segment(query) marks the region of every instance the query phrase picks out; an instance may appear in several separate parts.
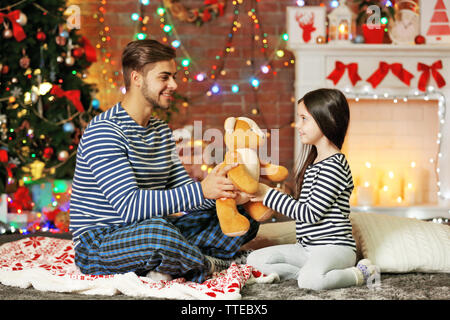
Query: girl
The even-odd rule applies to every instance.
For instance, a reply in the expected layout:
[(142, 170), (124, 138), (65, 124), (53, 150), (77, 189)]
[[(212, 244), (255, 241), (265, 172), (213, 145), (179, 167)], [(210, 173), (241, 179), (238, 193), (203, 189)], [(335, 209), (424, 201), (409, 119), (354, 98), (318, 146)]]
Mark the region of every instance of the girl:
[(364, 284), (377, 268), (366, 259), (362, 260), (354, 267), (356, 260), (356, 246), (352, 234), (352, 227), (349, 218), (350, 210), (349, 199), (354, 186), (348, 162), (341, 150), (349, 123), (349, 108), (346, 98), (338, 89), (320, 89), (307, 93), (298, 103), (298, 123), (296, 124), (304, 149), (302, 165), (297, 177), (295, 199), (262, 183), (258, 194), (249, 196), (252, 201), (263, 201), (263, 204), (295, 220), (297, 243), (263, 248), (253, 252), (248, 256), (247, 263), (254, 266), (265, 274), (276, 273), (280, 276), (280, 280), (297, 279), (300, 288), (318, 290), (339, 288)]

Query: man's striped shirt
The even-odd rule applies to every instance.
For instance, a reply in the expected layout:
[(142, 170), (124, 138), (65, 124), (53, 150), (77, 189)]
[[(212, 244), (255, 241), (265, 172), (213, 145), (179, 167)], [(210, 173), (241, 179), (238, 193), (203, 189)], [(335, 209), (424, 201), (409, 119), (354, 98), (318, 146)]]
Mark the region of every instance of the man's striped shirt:
[(104, 226), (123, 225), (157, 216), (163, 216), (192, 209), (206, 209), (215, 206), (215, 201), (204, 198), (200, 183), (192, 180), (179, 160), (171, 130), (165, 122), (151, 117), (147, 126), (143, 127), (136, 123), (119, 104), (93, 118), (84, 132), (78, 147), (76, 166), (73, 181), (70, 205), (70, 227), (76, 247), (79, 235), (88, 230)]
[(297, 241), (304, 246), (321, 245), (340, 245), (349, 246), (356, 250), (356, 246), (352, 234), (352, 226), (349, 219), (350, 209), (349, 199), (354, 186), (350, 167), (343, 153), (338, 153), (310, 166), (306, 170), (299, 200), (273, 189), (268, 192), (264, 199), (263, 204), (287, 216), (296, 221), (296, 233)]

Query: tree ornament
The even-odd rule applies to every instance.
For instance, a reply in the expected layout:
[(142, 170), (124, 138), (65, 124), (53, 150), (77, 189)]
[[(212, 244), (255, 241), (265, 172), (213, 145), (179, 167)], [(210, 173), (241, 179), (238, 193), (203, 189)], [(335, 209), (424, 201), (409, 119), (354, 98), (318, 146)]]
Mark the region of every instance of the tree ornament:
[(66, 122), (63, 126), (63, 131), (69, 133), (70, 133), (74, 132), (75, 128), (74, 124), (71, 122)]
[(68, 159), (69, 155), (68, 151), (64, 150), (63, 150), (58, 153), (58, 157), (57, 157), (59, 161), (66, 161)]
[(54, 152), (53, 148), (49, 147), (45, 147), (43, 153), (43, 157), (46, 159), (50, 159), (52, 156)]
[(1, 70), (2, 74), (7, 74), (9, 71), (9, 66), (7, 65), (3, 65), (2, 69)]
[(63, 46), (66, 45), (67, 41), (67, 38), (63, 37), (59, 35), (57, 35), (55, 40), (56, 42), (59, 46)]
[(29, 67), (30, 63), (30, 59), (26, 54), (25, 49), (22, 50), (23, 57), (19, 60), (19, 64), (22, 68), (27, 69)]
[(64, 62), (64, 58), (62, 56), (58, 56), (56, 59), (58, 63), (60, 63)]
[(30, 147), (28, 146), (23, 146), (21, 149), (21, 155), (26, 158), (29, 157), (30, 153)]
[(22, 12), (20, 12), (20, 16), (19, 17), (16, 21), (18, 23), (22, 26), (25, 26), (27, 23), (27, 16)]
[(55, 40), (58, 45), (63, 46), (67, 43), (67, 41), (68, 33), (66, 38), (62, 33), (64, 31), (63, 27), (64, 29), (63, 25), (60, 25), (59, 28), (59, 33)]
[(72, 54), (75, 58), (79, 58), (82, 57), (84, 53), (84, 49), (81, 47), (77, 47), (72, 50)]
[(71, 52), (73, 48), (72, 41), (73, 40), (69, 38), (68, 45), (68, 50), (67, 55), (65, 59), (65, 64), (68, 66), (73, 66), (75, 62), (75, 60), (72, 55)]
[(45, 41), (47, 36), (46, 35), (44, 32), (40, 31), (38, 31), (36, 37), (36, 39), (42, 42), (44, 42)]
[(65, 64), (68, 66), (73, 66), (75, 62), (75, 58), (70, 55), (68, 55), (65, 60)]
[(5, 28), (3, 32), (3, 38), (8, 39), (12, 38), (13, 36), (13, 31), (11, 30), (6, 22), (3, 22), (4, 28)]
[(43, 171), (45, 167), (45, 163), (41, 162), (43, 161), (36, 160), (29, 165), (31, 176), (32, 174), (32, 179), (35, 181), (41, 179), (43, 175)]

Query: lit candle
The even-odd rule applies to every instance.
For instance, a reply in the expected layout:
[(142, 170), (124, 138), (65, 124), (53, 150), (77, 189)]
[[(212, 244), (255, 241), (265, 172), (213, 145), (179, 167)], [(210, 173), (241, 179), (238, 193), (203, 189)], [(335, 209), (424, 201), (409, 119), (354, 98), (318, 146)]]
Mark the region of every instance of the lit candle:
[(363, 206), (373, 206), (374, 202), (373, 192), (373, 188), (367, 180), (363, 185), (357, 187), (357, 201), (358, 205)]
[[(411, 204), (416, 204), (422, 202), (423, 198), (424, 186), (426, 178), (426, 174), (425, 169), (421, 168), (422, 167), (417, 166), (416, 162), (412, 161), (409, 166), (405, 171), (405, 186), (404, 190), (405, 196), (405, 201), (407, 197), (405, 193), (409, 193), (408, 197), (411, 197)], [(411, 185), (411, 188), (408, 188), (408, 185)]]
[(339, 33), (338, 38), (340, 40), (348, 40), (348, 23), (345, 21), (340, 23), (338, 29)]
[(409, 205), (413, 205), (416, 204), (416, 190), (414, 185), (412, 184), (414, 183), (408, 183), (405, 185), (404, 192), (404, 197), (405, 203)]
[(379, 204), (382, 206), (388, 206), (392, 204), (392, 198), (389, 186), (385, 185), (379, 191)]
[(393, 171), (387, 171), (383, 176), (383, 186), (388, 186), (389, 191), (391, 196), (391, 199), (395, 201), (401, 194), (402, 190), (401, 185), (401, 178), (398, 174)]

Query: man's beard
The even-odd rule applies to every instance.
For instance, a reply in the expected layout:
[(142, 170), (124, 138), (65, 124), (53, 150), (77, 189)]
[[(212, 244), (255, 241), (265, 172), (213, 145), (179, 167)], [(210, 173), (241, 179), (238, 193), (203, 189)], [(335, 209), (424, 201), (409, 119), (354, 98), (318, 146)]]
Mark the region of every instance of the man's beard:
[(170, 107), (168, 106), (163, 106), (160, 104), (155, 100), (148, 95), (148, 88), (146, 83), (144, 81), (144, 84), (142, 88), (141, 87), (141, 92), (144, 97), (149, 104), (155, 109), (159, 109), (166, 110)]

